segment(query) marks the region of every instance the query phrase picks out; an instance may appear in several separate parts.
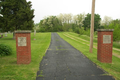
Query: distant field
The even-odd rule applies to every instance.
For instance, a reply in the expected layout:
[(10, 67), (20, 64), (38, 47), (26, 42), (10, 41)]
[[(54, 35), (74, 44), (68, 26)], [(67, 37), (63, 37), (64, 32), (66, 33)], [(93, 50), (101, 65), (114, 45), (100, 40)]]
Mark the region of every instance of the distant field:
[[(69, 43), (74, 47), (80, 51), (87, 57), (96, 64), (100, 67), (104, 69), (105, 71), (109, 73), (109, 75), (111, 75), (115, 78), (117, 79), (115, 80), (120, 80), (120, 58), (117, 57), (113, 55), (113, 57), (112, 64), (108, 64), (99, 62), (97, 59), (97, 48), (96, 50), (97, 44), (97, 39), (94, 39), (94, 44), (93, 53), (89, 53), (89, 37), (88, 37), (85, 35), (81, 35), (81, 36), (78, 34), (70, 32), (58, 32), (58, 33), (60, 36), (62, 38)], [(118, 53), (119, 55), (119, 50)]]
[[(34, 36), (33, 32), (31, 35), (31, 55), (32, 59), (30, 60), (32, 60), (30, 64), (28, 65), (17, 65), (16, 62), (17, 61), (16, 56), (16, 44), (15, 40), (12, 39), (13, 35), (12, 37), (12, 34), (8, 34), (8, 37), (3, 37), (5, 38), (0, 39), (0, 43), (2, 43), (8, 45), (12, 48), (13, 52), (13, 54), (9, 56), (1, 57), (0, 58), (0, 80), (35, 80), (36, 78), (36, 74), (39, 69), (40, 64), (39, 66), (39, 64), (42, 59), (42, 58), (45, 54), (46, 50), (49, 46), (51, 39), (51, 33), (37, 33), (35, 37)], [(37, 40), (32, 40), (35, 38)]]

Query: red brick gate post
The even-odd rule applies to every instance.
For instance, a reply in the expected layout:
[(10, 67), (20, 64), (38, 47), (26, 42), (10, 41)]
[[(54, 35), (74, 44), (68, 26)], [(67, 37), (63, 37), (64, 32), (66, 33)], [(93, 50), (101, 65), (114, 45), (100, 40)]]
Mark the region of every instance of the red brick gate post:
[(17, 64), (29, 64), (31, 61), (31, 36), (30, 35), (31, 31), (15, 31), (16, 41), (16, 45), (17, 59)]
[(98, 32), (98, 40), (97, 53), (97, 58), (100, 62), (107, 63), (112, 63), (112, 53), (113, 39), (113, 31), (115, 30), (111, 29), (99, 29), (97, 30)]

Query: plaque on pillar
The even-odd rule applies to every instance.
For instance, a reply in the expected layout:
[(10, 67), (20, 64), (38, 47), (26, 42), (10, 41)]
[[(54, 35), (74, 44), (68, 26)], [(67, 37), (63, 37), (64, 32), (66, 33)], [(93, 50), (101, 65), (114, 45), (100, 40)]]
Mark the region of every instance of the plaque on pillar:
[(111, 42), (111, 35), (103, 35), (103, 44), (110, 44)]

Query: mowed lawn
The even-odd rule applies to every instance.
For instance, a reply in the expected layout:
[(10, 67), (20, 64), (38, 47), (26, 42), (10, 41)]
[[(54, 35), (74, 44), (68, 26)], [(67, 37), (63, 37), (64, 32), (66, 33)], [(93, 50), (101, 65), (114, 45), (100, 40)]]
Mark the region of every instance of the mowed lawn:
[[(8, 34), (8, 36), (1, 39), (0, 38), (0, 43), (8, 45), (12, 48), (12, 53), (13, 51), (12, 55), (8, 56), (0, 57), (0, 80), (35, 80), (36, 78), (36, 74), (39, 69), (40, 64), (39, 64), (42, 59), (42, 58), (45, 54), (46, 51), (50, 44), (51, 38), (51, 33), (36, 33), (35, 37), (33, 33), (31, 33), (31, 63), (27, 65), (23, 64), (19, 65), (16, 64), (17, 60), (16, 53), (16, 41), (12, 39), (13, 37), (13, 35), (12, 34)], [(32, 40), (35, 38), (37, 40)]]
[[(31, 54), (32, 60), (30, 64), (26, 65), (23, 64), (19, 65), (16, 64), (17, 60), (16, 55), (16, 44), (15, 40), (12, 39), (12, 34), (8, 34), (8, 37), (3, 37), (5, 38), (0, 39), (0, 43), (2, 43), (8, 45), (12, 48), (13, 52), (13, 54), (9, 56), (1, 57), (0, 58), (0, 80), (35, 80), (36, 78), (36, 74), (39, 69), (40, 64), (39, 64), (42, 59), (42, 58), (45, 54), (46, 51), (50, 44), (51, 38), (51, 33), (37, 33), (35, 37), (33, 33), (31, 35)], [(80, 51), (92, 61), (107, 72), (115, 78), (117, 79), (115, 80), (120, 80), (120, 58), (117, 57), (113, 55), (113, 60), (112, 64), (108, 64), (99, 62), (97, 59), (97, 49), (95, 48), (93, 48), (93, 53), (89, 53), (89, 38), (85, 36), (79, 36), (78, 34), (70, 32), (58, 32), (58, 33), (61, 37), (62, 38), (69, 43), (74, 47)], [(95, 39), (94, 41), (94, 45), (95, 47), (97, 42)], [(35, 38), (36, 40), (33, 39)]]
[[(94, 39), (94, 44), (93, 53), (89, 53), (89, 39), (87, 38), (90, 38), (82, 35), (81, 36), (78, 34), (71, 32), (58, 32), (58, 33), (60, 36), (62, 38), (74, 47), (81, 52), (92, 61), (96, 64), (99, 65), (97, 66), (103, 69), (107, 72), (110, 74), (108, 75), (112, 75), (116, 80), (120, 80), (120, 58), (118, 58), (118, 57), (113, 55), (112, 59), (112, 63), (110, 64), (106, 63), (102, 63), (97, 60), (97, 47), (96, 49), (97, 43), (97, 39)], [(104, 74), (107, 75), (109, 74)]]

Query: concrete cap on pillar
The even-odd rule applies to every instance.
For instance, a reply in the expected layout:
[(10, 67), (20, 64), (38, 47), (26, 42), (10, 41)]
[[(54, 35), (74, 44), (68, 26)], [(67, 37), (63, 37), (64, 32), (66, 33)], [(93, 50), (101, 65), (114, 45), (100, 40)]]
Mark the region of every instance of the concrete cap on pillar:
[(15, 33), (31, 33), (31, 31), (29, 30), (24, 30), (20, 31), (15, 31)]
[(97, 31), (114, 31), (114, 29), (97, 29)]

